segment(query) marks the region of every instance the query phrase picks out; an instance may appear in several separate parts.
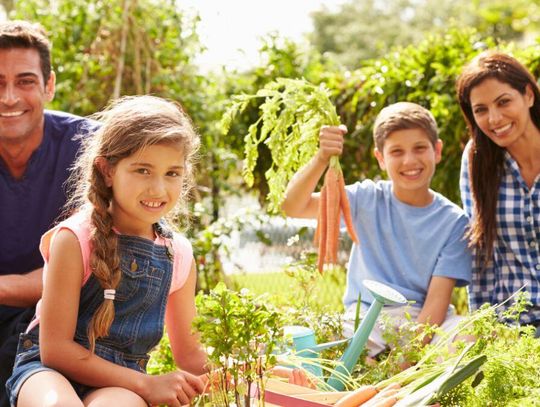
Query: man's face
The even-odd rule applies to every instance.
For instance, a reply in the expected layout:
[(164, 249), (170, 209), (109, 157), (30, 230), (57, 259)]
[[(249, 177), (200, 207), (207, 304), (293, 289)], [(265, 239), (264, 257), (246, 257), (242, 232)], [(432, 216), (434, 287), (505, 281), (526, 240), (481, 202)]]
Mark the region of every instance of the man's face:
[(41, 71), (39, 54), (36, 49), (13, 48), (11, 49), (0, 49), (0, 143), (18, 144), (29, 142), (40, 143), (43, 135), (44, 105), (53, 99), (55, 78), (53, 72), (46, 84)]

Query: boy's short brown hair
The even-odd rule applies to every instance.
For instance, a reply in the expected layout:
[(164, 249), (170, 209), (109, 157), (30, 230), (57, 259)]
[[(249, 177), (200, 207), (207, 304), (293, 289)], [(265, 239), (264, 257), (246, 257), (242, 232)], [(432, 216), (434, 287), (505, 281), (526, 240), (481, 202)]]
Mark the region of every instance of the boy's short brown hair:
[(21, 20), (14, 20), (0, 23), (0, 49), (12, 49), (16, 48), (27, 49), (34, 49), (38, 52), (40, 59), (40, 64), (44, 82), (47, 83), (51, 74), (51, 46), (44, 29), (39, 23), (32, 23)]
[(375, 120), (373, 132), (373, 137), (376, 148), (381, 152), (385, 141), (392, 132), (407, 129), (423, 129), (434, 147), (438, 139), (438, 128), (435, 120), (431, 112), (427, 109), (415, 103), (409, 102), (399, 102), (390, 105), (382, 109)]

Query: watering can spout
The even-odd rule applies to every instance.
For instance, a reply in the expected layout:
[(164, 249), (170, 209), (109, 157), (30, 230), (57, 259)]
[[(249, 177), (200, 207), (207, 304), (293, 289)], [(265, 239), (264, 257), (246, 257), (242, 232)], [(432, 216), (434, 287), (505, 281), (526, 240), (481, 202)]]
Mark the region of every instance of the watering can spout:
[(328, 384), (335, 389), (339, 391), (344, 390), (344, 385), (342, 377), (348, 377), (356, 364), (363, 350), (383, 306), (388, 305), (406, 304), (406, 299), (401, 294), (392, 288), (372, 280), (364, 280), (363, 284), (371, 293), (375, 299), (368, 310), (354, 334), (350, 343), (340, 359), (341, 364), (336, 369), (336, 373), (329, 378)]

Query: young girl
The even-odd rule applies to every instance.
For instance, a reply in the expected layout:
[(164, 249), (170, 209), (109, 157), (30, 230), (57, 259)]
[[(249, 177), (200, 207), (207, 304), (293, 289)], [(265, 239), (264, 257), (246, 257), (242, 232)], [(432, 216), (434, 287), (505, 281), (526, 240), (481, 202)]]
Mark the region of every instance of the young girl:
[(537, 327), (537, 336), (540, 335), (540, 175), (540, 90), (532, 74), (519, 62), (509, 55), (495, 51), (486, 51), (475, 58), (464, 68), (457, 82), (457, 96), (472, 138), (463, 154), (460, 187), (464, 208), (473, 219), (469, 235), (475, 251), (475, 265), (469, 295), (471, 308), (476, 309), (484, 303), (501, 303), (514, 293), (523, 288), (531, 295), (532, 307), (520, 317), (522, 323), (531, 324)]
[[(162, 219), (173, 212), (185, 198), (191, 179), (192, 162), (200, 142), (188, 117), (178, 105), (154, 96), (126, 97), (112, 104), (101, 116), (102, 126), (91, 139), (79, 161), (73, 205), (79, 208), (75, 214), (44, 235), (40, 247), (45, 260), (44, 291), (35, 319), (21, 339), (13, 374), (6, 385), (13, 406), (59, 405), (64, 406), (146, 406), (150, 404), (184, 405), (204, 390), (205, 355), (190, 327), (195, 314), (194, 295), (196, 278), (191, 246), (185, 238), (173, 232)], [(159, 343), (165, 320), (175, 361), (183, 370), (158, 376), (147, 375), (145, 371), (149, 351)]]

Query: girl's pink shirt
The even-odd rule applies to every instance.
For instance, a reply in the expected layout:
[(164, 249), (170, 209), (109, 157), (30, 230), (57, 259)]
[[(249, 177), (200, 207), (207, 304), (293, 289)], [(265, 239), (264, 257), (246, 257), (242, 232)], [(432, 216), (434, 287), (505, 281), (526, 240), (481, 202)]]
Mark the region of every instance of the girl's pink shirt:
[[(43, 280), (45, 284), (49, 259), (49, 252), (51, 244), (57, 233), (62, 229), (67, 229), (74, 233), (79, 241), (83, 262), (83, 273), (82, 286), (87, 282), (91, 274), (90, 264), (89, 264), (91, 248), (90, 239), (90, 219), (87, 212), (82, 211), (73, 215), (50, 230), (43, 235), (40, 244), (40, 250), (44, 259), (43, 276)], [(185, 283), (189, 275), (193, 258), (193, 253), (191, 244), (185, 237), (175, 232), (172, 242), (174, 254), (173, 273), (169, 295), (181, 288)], [(40, 320), (40, 314), (41, 298), (37, 304), (35, 317), (29, 325), (26, 332), (28, 332), (38, 325)], [(153, 243), (160, 245), (166, 245), (166, 240), (158, 235)]]

